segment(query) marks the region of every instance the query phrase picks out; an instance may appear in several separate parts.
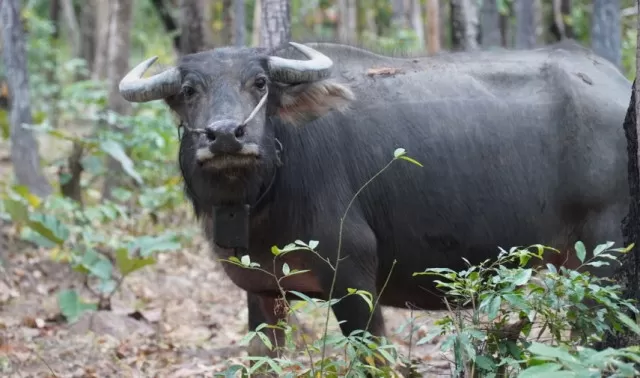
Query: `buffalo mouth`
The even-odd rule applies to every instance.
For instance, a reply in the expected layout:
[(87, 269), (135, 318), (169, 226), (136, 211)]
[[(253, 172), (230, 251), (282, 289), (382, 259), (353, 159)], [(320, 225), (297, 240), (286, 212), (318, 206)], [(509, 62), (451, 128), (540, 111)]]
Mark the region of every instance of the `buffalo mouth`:
[(201, 169), (219, 171), (219, 170), (249, 168), (256, 165), (259, 161), (261, 156), (257, 145), (253, 144), (246, 144), (239, 150), (235, 152), (218, 152), (214, 151), (209, 147), (203, 147), (197, 150), (196, 151), (196, 160)]

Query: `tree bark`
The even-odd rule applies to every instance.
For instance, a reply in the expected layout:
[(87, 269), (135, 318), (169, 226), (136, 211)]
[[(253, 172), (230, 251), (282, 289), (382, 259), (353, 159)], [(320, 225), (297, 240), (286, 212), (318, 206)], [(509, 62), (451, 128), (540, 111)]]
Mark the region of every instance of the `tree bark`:
[[(228, 46), (233, 44), (234, 35), (235, 27), (235, 22), (233, 0), (222, 0), (222, 17), (223, 27), (219, 35), (220, 39), (221, 37), (220, 45)], [(208, 25), (205, 25), (204, 28), (208, 27)]]
[[(130, 35), (132, 19), (132, 0), (113, 0), (109, 3), (111, 12), (109, 27), (108, 66), (107, 70), (108, 82), (108, 106), (110, 110), (121, 115), (128, 115), (131, 111), (131, 104), (120, 95), (118, 88), (119, 83), (122, 78), (129, 70), (128, 60), (130, 49)], [(102, 193), (102, 197), (107, 199), (111, 198), (111, 192), (114, 187), (122, 177), (122, 169), (120, 163), (109, 156), (107, 158), (107, 168)]]
[(180, 23), (180, 54), (183, 55), (194, 53), (212, 47), (212, 38), (211, 31), (207, 22), (207, 0), (181, 0)]
[(553, 23), (551, 27), (551, 31), (557, 40), (560, 40), (568, 38), (574, 38), (573, 29), (571, 25), (564, 22), (564, 18), (571, 18), (571, 9), (572, 7), (571, 0), (553, 0), (552, 6), (553, 8)]
[[(628, 253), (621, 256), (619, 267), (611, 279), (621, 286), (623, 291), (622, 295), (623, 299), (631, 299), (640, 304), (640, 293), (639, 289), (640, 281), (640, 237), (640, 184), (638, 127), (640, 123), (640, 104), (637, 100), (640, 95), (640, 90), (637, 86), (637, 78), (633, 83), (630, 102), (623, 125), (627, 143), (627, 152), (628, 182), (630, 194), (630, 203), (627, 215), (621, 222), (624, 246), (634, 243), (633, 249)], [(606, 333), (602, 343), (595, 347), (599, 349), (610, 348), (621, 348), (640, 344), (640, 337), (631, 331), (616, 335)], [(636, 78), (640, 70), (640, 17), (638, 17), (636, 26), (638, 30), (636, 44)], [(635, 315), (628, 311), (627, 315), (634, 319)], [(636, 3), (640, 9), (640, 0)]]
[(262, 0), (255, 0), (254, 5), (253, 19), (252, 34), (252, 40), (251, 42), (252, 46), (259, 46), (261, 42), (262, 16)]
[(290, 7), (289, 0), (262, 0), (261, 9), (262, 13), (261, 26), (261, 46), (272, 49), (282, 46), (290, 40), (291, 36), (290, 13)]
[(535, 3), (531, 0), (516, 0), (515, 3), (516, 28), (515, 45), (516, 49), (528, 49), (536, 46), (536, 36), (535, 13)]
[[(86, 63), (86, 67), (89, 74), (93, 71), (95, 64), (95, 52), (94, 47), (96, 43), (96, 24), (97, 20), (96, 13), (97, 9), (94, 0), (89, 0), (83, 5), (80, 17), (81, 50), (80, 56)], [(89, 77), (85, 75), (80, 75), (77, 79), (86, 79)]]
[(476, 50), (479, 46), (479, 39), (478, 41), (479, 31), (478, 6), (477, 0), (451, 0), (451, 14), (452, 36), (452, 50)]
[(407, 27), (408, 25), (406, 21), (407, 19), (405, 16), (405, 7), (404, 0), (391, 0), (392, 9), (392, 13), (391, 22), (393, 29), (400, 30)]
[(440, 31), (441, 31), (440, 12), (440, 7), (439, 0), (427, 0), (426, 6), (427, 6), (426, 12), (427, 20), (427, 33), (428, 47), (427, 45), (428, 53), (431, 55), (435, 54), (439, 52), (441, 48), (441, 44), (440, 42), (442, 37)]
[(354, 42), (357, 38), (357, 10), (355, 0), (338, 0), (339, 17), (338, 26), (338, 38), (340, 42)]
[(498, 47), (502, 45), (502, 38), (500, 28), (500, 15), (497, 2), (494, 0), (484, 0), (481, 10), (481, 38), (482, 46), (486, 48), (489, 47)]
[(25, 44), (25, 33), (19, 17), (20, 13), (20, 0), (1, 0), (0, 5), (0, 18), (3, 30), (2, 36), (3, 40), (3, 51), (4, 62), (7, 72), (12, 74), (6, 75), (11, 96), (11, 113), (10, 117), (11, 129), (11, 156), (14, 172), (19, 184), (27, 186), (32, 193), (42, 197), (52, 194), (52, 188), (42, 172), (38, 150), (38, 144), (31, 130), (22, 127), (23, 124), (32, 124), (32, 115), (30, 109), (30, 94), (27, 70), (27, 60)]
[(410, 20), (410, 25), (417, 37), (419, 46), (423, 46), (425, 42), (424, 28), (423, 23), (420, 0), (410, 0), (409, 14)]
[(592, 48), (599, 55), (610, 61), (617, 66), (621, 68), (621, 25), (620, 0), (594, 0), (593, 5), (593, 16), (591, 26)]
[(234, 27), (234, 46), (244, 46), (246, 38), (245, 24), (246, 20), (245, 13), (245, 0), (234, 0), (234, 16), (235, 20)]
[(73, 57), (79, 57), (81, 54), (81, 45), (82, 41), (79, 24), (74, 8), (71, 0), (61, 0), (62, 6), (66, 27), (68, 31), (69, 35), (69, 39), (71, 40), (72, 54)]
[(96, 14), (100, 16), (96, 16), (96, 34), (94, 56), (95, 62), (92, 73), (92, 78), (95, 80), (105, 80), (107, 77), (107, 72), (108, 54), (110, 34), (111, 12), (109, 2), (97, 0), (89, 0), (96, 2)]

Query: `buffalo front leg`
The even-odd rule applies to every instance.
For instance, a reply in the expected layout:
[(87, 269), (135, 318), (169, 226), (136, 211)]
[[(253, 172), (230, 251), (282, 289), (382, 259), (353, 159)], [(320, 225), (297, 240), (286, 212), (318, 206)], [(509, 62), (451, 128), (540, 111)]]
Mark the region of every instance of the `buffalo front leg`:
[[(263, 323), (271, 325), (276, 325), (278, 321), (287, 317), (286, 309), (277, 298), (266, 297), (247, 292), (248, 320), (248, 325), (249, 331), (255, 331), (258, 326)], [(284, 332), (278, 329), (264, 328), (260, 331), (266, 334), (271, 342), (273, 348), (269, 349), (262, 341), (259, 337), (254, 337), (250, 342), (247, 351), (249, 356), (256, 357), (267, 356), (271, 358), (275, 358), (280, 356), (280, 349), (284, 344)]]
[(372, 312), (369, 304), (363, 297), (357, 294), (348, 295), (349, 289), (362, 290), (371, 294), (371, 305), (375, 304), (378, 293), (376, 285), (377, 281), (378, 261), (376, 246), (377, 242), (373, 231), (362, 223), (355, 224), (345, 224), (339, 263), (336, 265), (337, 237), (336, 244), (325, 244), (322, 254), (331, 256), (330, 261), (337, 270), (334, 283), (334, 271), (329, 268), (324, 268), (320, 276), (323, 289), (328, 296), (333, 285), (332, 299), (341, 298), (339, 302), (333, 304), (332, 308), (344, 336), (350, 336), (354, 331), (361, 330), (368, 331), (372, 336), (382, 337), (386, 334), (384, 321), (381, 309), (378, 305)]

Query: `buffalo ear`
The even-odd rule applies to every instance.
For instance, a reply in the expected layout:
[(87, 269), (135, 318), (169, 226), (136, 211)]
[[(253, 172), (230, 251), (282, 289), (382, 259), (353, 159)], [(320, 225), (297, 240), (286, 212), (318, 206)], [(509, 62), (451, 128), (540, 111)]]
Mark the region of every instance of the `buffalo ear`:
[(284, 121), (294, 125), (298, 125), (311, 119), (320, 117), (332, 110), (345, 111), (355, 98), (354, 94), (348, 86), (339, 83), (333, 80), (322, 80), (315, 82), (298, 84), (279, 88), (279, 93), (278, 106), (276, 112), (278, 117)]

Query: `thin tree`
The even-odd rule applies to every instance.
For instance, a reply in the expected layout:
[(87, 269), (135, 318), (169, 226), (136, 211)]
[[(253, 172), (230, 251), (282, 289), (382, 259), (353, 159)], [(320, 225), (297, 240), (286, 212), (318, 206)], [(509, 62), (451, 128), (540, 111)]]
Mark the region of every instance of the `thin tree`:
[[(109, 5), (110, 9), (109, 28), (108, 59), (107, 75), (108, 81), (108, 108), (113, 112), (122, 115), (128, 115), (131, 111), (131, 104), (120, 95), (118, 88), (119, 81), (124, 77), (129, 70), (128, 60), (130, 48), (130, 35), (132, 23), (132, 0), (112, 0)], [(102, 193), (103, 198), (111, 198), (111, 192), (113, 188), (122, 177), (122, 169), (120, 163), (110, 156), (107, 159), (107, 168)]]
[(273, 49), (279, 46), (282, 46), (290, 40), (291, 36), (290, 9), (289, 0), (262, 0), (261, 15), (261, 41), (260, 45), (269, 49)]
[(535, 5), (532, 0), (515, 0), (514, 9), (515, 7), (516, 26), (515, 47), (519, 49), (526, 49), (535, 47), (536, 43)]
[[(621, 256), (619, 267), (612, 277), (613, 282), (621, 286), (623, 292), (621, 296), (625, 299), (631, 299), (639, 303), (640, 299), (640, 250), (640, 167), (638, 135), (638, 131), (640, 124), (640, 101), (636, 101), (640, 95), (640, 90), (637, 86), (637, 76), (640, 72), (640, 16), (637, 20), (636, 61), (636, 78), (633, 83), (629, 104), (623, 125), (627, 143), (627, 152), (628, 180), (630, 195), (630, 200), (628, 213), (621, 223), (624, 246), (635, 245), (629, 253)], [(620, 348), (640, 344), (640, 337), (632, 332), (626, 332), (615, 336), (610, 333), (606, 333), (602, 343), (596, 348)], [(640, 11), (640, 0), (637, 0), (637, 6)], [(626, 313), (633, 318), (634, 314), (630, 312)]]
[(451, 0), (451, 12), (450, 17), (451, 21), (452, 41), (452, 49), (457, 50), (476, 50), (479, 46), (479, 12), (477, 0)]
[(341, 42), (348, 42), (355, 41), (357, 37), (357, 9), (355, 0), (338, 0), (339, 17), (338, 26), (338, 37)]
[(234, 46), (245, 46), (246, 35), (245, 24), (246, 20), (245, 13), (245, 0), (233, 0), (234, 10)]
[(426, 33), (427, 37), (427, 49), (429, 54), (435, 54), (439, 52), (441, 48), (441, 44), (440, 42), (442, 37), (440, 31), (441, 31), (440, 12), (441, 8), (440, 7), (439, 0), (427, 0), (426, 5), (427, 29)]
[(7, 74), (7, 79), (11, 101), (10, 129), (11, 141), (11, 159), (13, 163), (13, 169), (19, 184), (27, 186), (31, 192), (39, 196), (44, 197), (52, 193), (52, 188), (42, 171), (38, 149), (38, 143), (31, 130), (22, 126), (32, 124), (32, 116), (30, 108), (30, 97), (24, 29), (19, 17), (20, 13), (20, 0), (0, 0), (0, 17), (2, 28), (3, 47), (2, 51)]
[(497, 2), (496, 0), (484, 0), (481, 9), (481, 42), (483, 47), (488, 48), (501, 46), (502, 42), (502, 38), (500, 28), (500, 15)]
[(593, 5), (593, 15), (591, 25), (591, 42), (593, 50), (598, 54), (613, 63), (620, 68), (621, 64), (621, 46), (622, 42), (620, 0), (594, 0)]

